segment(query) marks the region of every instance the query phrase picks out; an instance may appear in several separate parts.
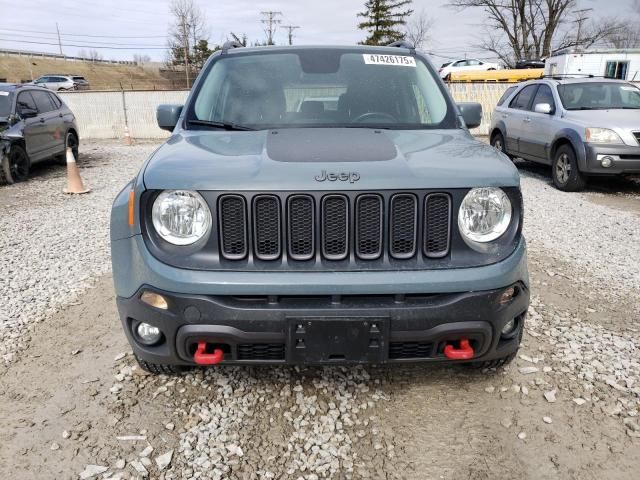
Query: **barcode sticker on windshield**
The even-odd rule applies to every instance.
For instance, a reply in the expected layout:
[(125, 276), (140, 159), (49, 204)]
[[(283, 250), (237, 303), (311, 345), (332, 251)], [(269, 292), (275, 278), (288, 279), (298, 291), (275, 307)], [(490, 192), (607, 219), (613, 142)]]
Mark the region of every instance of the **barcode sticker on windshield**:
[(378, 65), (386, 65), (401, 66), (416, 67), (415, 58), (410, 56), (389, 55), (369, 54), (363, 54), (365, 64)]

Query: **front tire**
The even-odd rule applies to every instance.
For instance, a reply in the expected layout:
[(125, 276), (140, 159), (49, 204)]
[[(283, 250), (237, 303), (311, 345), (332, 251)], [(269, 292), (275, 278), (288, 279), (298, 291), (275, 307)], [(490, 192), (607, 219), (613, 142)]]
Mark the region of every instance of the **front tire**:
[(553, 183), (560, 191), (573, 192), (581, 190), (587, 185), (586, 177), (579, 171), (577, 161), (576, 155), (572, 147), (568, 145), (562, 145), (556, 152), (552, 165), (552, 171)]
[(1, 170), (5, 180), (9, 185), (27, 180), (30, 168), (30, 161), (26, 152), (20, 145), (13, 145), (10, 149), (9, 154), (5, 156), (2, 160)]
[(152, 374), (159, 375), (163, 375), (174, 376), (179, 375), (185, 372), (189, 368), (180, 366), (164, 364), (157, 364), (146, 361), (135, 355), (136, 360), (139, 366), (144, 370)]

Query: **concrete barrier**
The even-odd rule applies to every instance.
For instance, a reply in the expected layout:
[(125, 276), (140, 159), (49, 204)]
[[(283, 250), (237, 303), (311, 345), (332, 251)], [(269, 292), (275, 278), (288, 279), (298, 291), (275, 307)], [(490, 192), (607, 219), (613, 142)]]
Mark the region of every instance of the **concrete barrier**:
[[(188, 93), (185, 89), (166, 91), (105, 91), (65, 92), (59, 94), (76, 115), (83, 138), (123, 138), (126, 125), (132, 137), (141, 139), (166, 138), (169, 134), (158, 127), (155, 114), (158, 105), (164, 103), (184, 104)], [(507, 88), (513, 84), (501, 83), (449, 83), (448, 86), (456, 102), (479, 102), (483, 108), (483, 116), (481, 126), (471, 131), (477, 135), (488, 135), (491, 116), (497, 102)]]

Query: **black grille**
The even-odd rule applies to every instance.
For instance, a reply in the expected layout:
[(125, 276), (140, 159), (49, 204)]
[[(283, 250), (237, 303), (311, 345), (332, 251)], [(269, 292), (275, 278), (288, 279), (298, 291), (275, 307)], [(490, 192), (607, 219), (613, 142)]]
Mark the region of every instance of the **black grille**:
[(390, 252), (393, 257), (400, 259), (410, 258), (415, 254), (416, 248), (417, 218), (417, 200), (415, 196), (410, 194), (396, 194), (391, 199), (390, 234)]
[(264, 344), (239, 344), (237, 347), (237, 360), (285, 360), (285, 344), (272, 344), (266, 343)]
[(314, 237), (314, 227), (315, 223), (314, 206), (314, 202), (312, 197), (301, 195), (296, 195), (288, 198), (288, 217), (289, 255), (296, 260), (307, 260), (312, 258), (315, 252)]
[(356, 252), (358, 256), (363, 259), (377, 259), (382, 253), (383, 223), (383, 202), (381, 196), (365, 194), (358, 197), (356, 201)]
[(331, 193), (317, 192), (286, 194), (288, 193), (269, 193), (231, 194), (223, 193), (216, 198), (220, 257), (227, 260), (268, 261), (275, 262), (281, 259), (293, 266), (295, 262), (323, 260), (328, 261), (342, 261), (349, 258), (364, 261), (394, 262), (408, 259), (422, 261), (436, 260), (448, 256), (452, 247), (453, 209), (452, 193), (444, 192), (381, 192)]
[(341, 260), (347, 257), (348, 251), (348, 202), (347, 198), (341, 195), (328, 195), (323, 198), (322, 203), (322, 241), (323, 255), (330, 260)]
[(280, 257), (281, 247), (281, 235), (280, 206), (278, 197), (268, 195), (259, 196), (254, 199), (254, 245), (256, 257), (262, 260), (272, 260)]
[(428, 342), (391, 342), (389, 348), (389, 359), (406, 359), (425, 358), (429, 358), (433, 356), (433, 344)]
[(637, 141), (640, 143), (640, 131), (635, 131), (637, 132), (633, 132), (634, 135)]
[(437, 193), (426, 196), (425, 201), (424, 213), (425, 217), (424, 222), (424, 231), (423, 235), (424, 243), (424, 252), (427, 257), (436, 258), (440, 258), (446, 256), (449, 250), (450, 236), (451, 202), (449, 195)]
[(246, 214), (245, 201), (243, 197), (235, 195), (227, 195), (220, 198), (220, 236), (222, 254), (225, 258), (232, 259), (241, 259), (245, 257), (247, 253), (247, 245)]

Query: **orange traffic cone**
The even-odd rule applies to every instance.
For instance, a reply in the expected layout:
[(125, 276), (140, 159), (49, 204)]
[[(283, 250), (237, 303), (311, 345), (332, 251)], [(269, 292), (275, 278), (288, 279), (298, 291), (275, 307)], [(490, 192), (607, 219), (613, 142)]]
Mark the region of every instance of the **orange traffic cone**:
[(125, 134), (124, 143), (129, 146), (130, 146), (133, 144), (133, 140), (131, 136), (129, 131), (128, 126), (125, 126)]
[(67, 148), (66, 151), (67, 177), (67, 188), (63, 189), (63, 193), (70, 194), (82, 194), (90, 192), (90, 189), (85, 187), (80, 176), (78, 168), (76, 164), (76, 160), (71, 148)]

